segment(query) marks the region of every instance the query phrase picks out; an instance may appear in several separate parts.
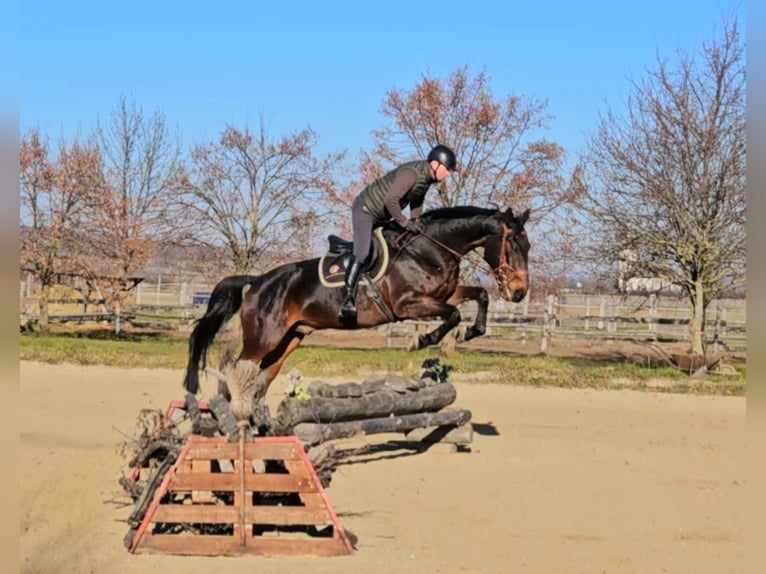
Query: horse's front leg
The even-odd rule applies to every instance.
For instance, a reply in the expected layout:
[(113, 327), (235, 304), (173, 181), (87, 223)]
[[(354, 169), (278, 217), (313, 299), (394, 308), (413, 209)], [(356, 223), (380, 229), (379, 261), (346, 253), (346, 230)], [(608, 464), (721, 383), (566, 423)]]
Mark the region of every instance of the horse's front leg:
[(467, 341), (471, 339), (485, 334), (488, 313), (489, 297), (487, 291), (482, 287), (459, 285), (452, 296), (448, 299), (447, 303), (456, 306), (465, 301), (472, 300), (477, 302), (478, 308), (476, 319), (473, 325), (469, 326), (459, 340)]
[(423, 296), (400, 301), (395, 305), (394, 312), (397, 316), (406, 319), (423, 319), (435, 317), (440, 317), (445, 321), (431, 332), (418, 336), (408, 350), (418, 350), (439, 343), (449, 331), (459, 324), (461, 317), (458, 309), (453, 305)]

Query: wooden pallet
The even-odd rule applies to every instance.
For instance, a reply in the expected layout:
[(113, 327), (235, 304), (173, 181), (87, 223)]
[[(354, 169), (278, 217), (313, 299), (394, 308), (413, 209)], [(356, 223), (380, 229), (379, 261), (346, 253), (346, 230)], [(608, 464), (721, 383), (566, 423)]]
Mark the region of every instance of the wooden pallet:
[(154, 552), (185, 555), (305, 555), (332, 556), (352, 553), (353, 547), (329, 502), (300, 441), (295, 437), (264, 437), (246, 441), (242, 432), (239, 442), (231, 442), (226, 438), (190, 435), (175, 463), (166, 474), (133, 538), (130, 552)]

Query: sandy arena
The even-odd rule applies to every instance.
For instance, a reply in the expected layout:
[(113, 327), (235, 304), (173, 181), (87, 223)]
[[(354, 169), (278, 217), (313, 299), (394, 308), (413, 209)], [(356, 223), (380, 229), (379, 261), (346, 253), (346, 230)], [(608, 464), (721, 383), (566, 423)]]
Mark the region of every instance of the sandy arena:
[[(406, 449), (384, 450), (371, 457), (338, 467), (327, 493), (344, 526), (360, 538), (354, 556), (335, 558), (208, 558), (128, 554), (122, 542), (132, 504), (116, 482), (125, 464), (116, 451), (124, 433), (132, 432), (138, 411), (149, 406), (164, 409), (171, 399), (182, 398), (181, 371), (21, 364), (21, 572), (28, 574), (125, 574), (159, 572), (257, 574), (310, 572), (334, 574), (411, 573), (655, 573), (721, 574), (743, 572), (745, 524), (745, 399), (741, 397), (705, 397), (620, 391), (569, 390), (458, 383), (457, 407), (471, 409), (476, 432), (471, 452), (449, 454), (439, 447), (417, 455)], [(271, 389), (270, 400), (279, 401), (279, 380)]]

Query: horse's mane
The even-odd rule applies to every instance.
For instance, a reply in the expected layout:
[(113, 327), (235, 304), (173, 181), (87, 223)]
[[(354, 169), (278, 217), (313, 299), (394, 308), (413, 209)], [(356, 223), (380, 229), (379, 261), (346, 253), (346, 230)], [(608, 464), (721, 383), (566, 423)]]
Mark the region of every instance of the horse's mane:
[(422, 219), (429, 221), (448, 219), (463, 219), (475, 216), (482, 216), (487, 217), (496, 214), (499, 210), (473, 206), (454, 206), (452, 207), (444, 207), (431, 209), (424, 212), (421, 216)]

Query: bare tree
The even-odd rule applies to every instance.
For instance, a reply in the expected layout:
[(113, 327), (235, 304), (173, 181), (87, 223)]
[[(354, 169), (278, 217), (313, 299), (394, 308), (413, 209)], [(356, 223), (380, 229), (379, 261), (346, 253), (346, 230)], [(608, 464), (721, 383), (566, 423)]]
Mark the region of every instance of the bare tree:
[(473, 76), (466, 66), (452, 71), (446, 79), (427, 74), (410, 90), (391, 89), (386, 95), (381, 108), (382, 113), (391, 123), (373, 133), (378, 146), (373, 153), (392, 165), (407, 159), (424, 158), (433, 144), (442, 143), (453, 148), (458, 158), (460, 176), (448, 178), (438, 186), (440, 203), (444, 206), (460, 204), (497, 204), (532, 208), (538, 222), (566, 199), (566, 188), (561, 173), (564, 151), (558, 144), (539, 137), (550, 119), (545, 112), (547, 103), (517, 95), (495, 98), (490, 87), (490, 79), (483, 71)]
[(173, 238), (173, 182), (177, 176), (180, 147), (178, 137), (171, 134), (163, 114), (158, 111), (147, 117), (134, 100), (123, 96), (105, 122), (97, 121), (94, 137), (103, 158), (103, 178), (106, 183), (104, 192), (90, 195), (87, 225), (81, 232), (82, 244), (87, 247), (88, 257), (82, 272), (97, 288), (118, 313), (128, 290), (135, 285), (136, 276), (155, 251)]
[[(441, 207), (462, 204), (512, 206), (519, 209), (531, 207), (533, 214), (532, 226), (538, 225), (571, 199), (562, 173), (564, 149), (541, 136), (549, 123), (545, 102), (514, 94), (498, 98), (491, 92), (490, 79), (484, 71), (474, 75), (464, 66), (442, 78), (427, 73), (412, 89), (392, 89), (387, 92), (381, 106), (381, 112), (388, 122), (381, 128), (372, 132), (376, 143), (373, 149), (361, 151), (357, 178), (332, 198), (336, 208), (345, 208), (346, 219), (350, 220), (348, 204), (364, 186), (402, 162), (425, 157), (436, 142), (448, 145), (456, 152), (460, 173), (437, 184), (435, 200)], [(479, 257), (466, 260), (464, 271), (472, 276), (469, 281), (484, 282)], [(531, 253), (531, 265), (539, 265), (541, 252), (536, 246)]]
[(725, 23), (721, 37), (704, 44), (697, 57), (680, 51), (677, 65), (658, 59), (657, 68), (648, 72), (645, 78), (633, 83), (626, 114), (621, 116), (609, 110), (603, 115), (573, 181), (583, 194), (580, 206), (590, 220), (580, 228), (587, 231), (592, 257), (601, 262), (615, 262), (629, 252), (633, 274), (645, 277), (655, 277), (681, 287), (692, 307), (689, 328), (692, 353), (704, 353), (705, 309), (725, 289), (743, 280), (745, 272), (746, 164), (745, 125), (745, 71), (744, 50), (736, 23)]
[(317, 134), (308, 127), (277, 140), (270, 137), (261, 118), (258, 132), (227, 125), (217, 142), (193, 147), (187, 173), (180, 180), (179, 187), (187, 213), (186, 219), (193, 227), (193, 240), (211, 247), (210, 254), (218, 252), (223, 247), (230, 261), (220, 263), (237, 273), (262, 272), (276, 263), (306, 255), (310, 251), (317, 220), (322, 215), (320, 201), (333, 186), (333, 171), (343, 154), (333, 154), (317, 159), (313, 150), (318, 140)]
[(21, 223), (20, 250), (22, 267), (30, 269), (42, 286), (39, 298), (39, 329), (47, 331), (49, 327), (49, 303), (52, 286), (57, 283), (58, 274), (70, 273), (77, 268), (78, 252), (73, 249), (78, 231), (82, 226), (83, 211), (91, 194), (103, 190), (99, 155), (92, 145), (76, 141), (68, 145), (61, 141), (55, 158), (51, 157), (48, 141), (34, 128), (23, 135), (20, 142), (20, 195)]

